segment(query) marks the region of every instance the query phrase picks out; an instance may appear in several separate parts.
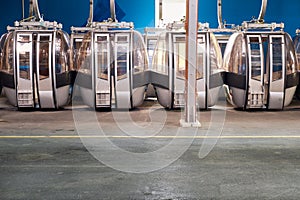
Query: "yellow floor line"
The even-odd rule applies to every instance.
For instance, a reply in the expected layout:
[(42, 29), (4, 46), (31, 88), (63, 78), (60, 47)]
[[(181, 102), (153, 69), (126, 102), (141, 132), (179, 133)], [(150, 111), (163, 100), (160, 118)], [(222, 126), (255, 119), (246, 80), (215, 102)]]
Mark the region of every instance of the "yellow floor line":
[(243, 136), (239, 135), (233, 136), (185, 136), (89, 136), (69, 135), (55, 135), (49, 136), (43, 135), (29, 136), (23, 135), (19, 136), (13, 135), (7, 135), (3, 136), (4, 135), (0, 136), (0, 139), (35, 139), (42, 138), (65, 139), (72, 138), (70, 139), (77, 138), (101, 138), (99, 139), (109, 138), (124, 139), (129, 138), (127, 139), (134, 138), (143, 138), (148, 139), (146, 138), (154, 139), (152, 138), (163, 139), (193, 139), (191, 138), (198, 139), (300, 139), (300, 135), (257, 135), (251, 136), (247, 135)]

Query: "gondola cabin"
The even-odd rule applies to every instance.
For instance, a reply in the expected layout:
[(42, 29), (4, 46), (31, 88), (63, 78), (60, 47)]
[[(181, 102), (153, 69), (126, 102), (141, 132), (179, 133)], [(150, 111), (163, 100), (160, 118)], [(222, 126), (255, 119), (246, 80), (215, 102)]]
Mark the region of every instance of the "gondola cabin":
[(224, 66), (227, 70), (226, 79), (226, 83), (229, 88), (232, 101), (231, 102), (236, 108), (249, 109), (282, 109), (290, 104), (293, 98), (296, 88), (298, 80), (297, 68), (298, 64), (295, 51), (292, 40), (289, 34), (283, 31), (283, 24), (267, 24), (251, 23), (245, 22), (243, 25), (243, 30), (235, 33), (229, 39), (224, 55)]
[(78, 68), (78, 72), (75, 83), (85, 104), (97, 109), (104, 108), (108, 108), (131, 109), (142, 104), (144, 100), (145, 89), (149, 81), (145, 71), (148, 67), (148, 57), (146, 48), (141, 34), (133, 30), (133, 24), (124, 22), (100, 22), (95, 22), (92, 28), (87, 32), (83, 38), (82, 44), (79, 50), (79, 55), (76, 60)]
[[(158, 101), (163, 106), (169, 109), (184, 107), (185, 103), (185, 69), (186, 37), (186, 33), (184, 29), (184, 24), (181, 22), (168, 25), (167, 30), (159, 36), (155, 51), (153, 57), (152, 71), (153, 71), (151, 79), (156, 91)], [(206, 109), (214, 105), (218, 99), (219, 92), (223, 85), (222, 74), (224, 71), (222, 68), (222, 58), (221, 51), (215, 36), (209, 29), (207, 24), (199, 24), (199, 29), (197, 39), (197, 66), (195, 66), (197, 70), (197, 86), (196, 90), (197, 94), (197, 104), (199, 109)]]
[(5, 38), (2, 49), (1, 66), (0, 72), (4, 91), (10, 103), (19, 108), (46, 108), (57, 109), (67, 104), (69, 99), (69, 64), (68, 60), (69, 46), (69, 38), (68, 34), (61, 30), (61, 25), (56, 22), (51, 22), (44, 21), (40, 22), (16, 22), (14, 27), (8, 27), (8, 33), (5, 34)]

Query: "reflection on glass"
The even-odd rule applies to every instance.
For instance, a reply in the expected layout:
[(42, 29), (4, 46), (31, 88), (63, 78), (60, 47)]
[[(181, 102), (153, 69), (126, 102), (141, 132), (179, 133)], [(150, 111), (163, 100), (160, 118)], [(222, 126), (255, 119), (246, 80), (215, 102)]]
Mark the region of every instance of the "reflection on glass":
[(19, 70), (20, 78), (26, 79), (30, 80), (30, 52), (20, 52), (19, 57)]
[(145, 68), (148, 68), (147, 51), (143, 41), (143, 39), (140, 33), (136, 32), (134, 32), (133, 50), (133, 72), (136, 73), (143, 72)]
[(157, 42), (157, 40), (148, 40), (147, 45), (148, 43), (147, 51), (148, 49), (149, 63), (152, 63), (154, 52), (155, 46)]
[(273, 73), (272, 77), (273, 81), (277, 80), (282, 79), (282, 67), (283, 63), (282, 50), (282, 38), (274, 38), (273, 36), (272, 41), (272, 54), (273, 64), (272, 69), (273, 67)]
[(109, 51), (108, 47), (108, 43), (107, 36), (97, 36), (96, 44), (96, 48), (98, 72), (98, 78), (101, 78), (107, 80), (108, 78), (108, 65), (109, 67), (108, 58), (108, 51)]
[(79, 71), (85, 73), (89, 74), (93, 73), (91, 71), (91, 46), (90, 48), (91, 42), (91, 33), (88, 33), (84, 38), (82, 44), (82, 45), (79, 50), (79, 55), (77, 61), (77, 66), (79, 69)]
[(233, 73), (242, 75), (246, 75), (246, 51), (245, 42), (242, 34), (241, 34), (237, 36), (232, 47), (232, 49), (228, 66), (229, 67), (228, 71)]
[(185, 42), (180, 41), (175, 43), (175, 54), (176, 74), (177, 78), (181, 78), (184, 79), (185, 77), (185, 53), (186, 55), (185, 48)]
[(157, 45), (154, 52), (153, 58), (153, 62), (152, 66), (154, 70), (158, 72), (163, 74), (168, 75), (168, 53), (169, 53), (166, 46), (166, 34), (164, 33), (159, 36), (159, 41), (158, 39)]
[(127, 78), (127, 62), (128, 64), (127, 55), (127, 46), (118, 46), (117, 49), (116, 68), (117, 66), (117, 78), (118, 80), (122, 79)]
[(12, 76), (14, 73), (14, 56), (14, 43), (13, 34), (11, 31), (10, 33), (4, 34), (1, 38), (1, 56), (0, 71), (11, 74)]
[(40, 38), (39, 61), (39, 70), (40, 80), (41, 80), (45, 79), (49, 77), (49, 64), (50, 60), (49, 53), (49, 36), (41, 36)]
[[(293, 73), (297, 73), (295, 72), (300, 71), (299, 67), (299, 60), (297, 64), (297, 59), (298, 59), (300, 59), (300, 53), (298, 58), (296, 55), (296, 53), (299, 54), (297, 53), (299, 52), (295, 52), (294, 45), (292, 41), (292, 40), (288, 34), (286, 34), (285, 37), (286, 44), (287, 58), (286, 62), (287, 70), (286, 74), (288, 75)], [(297, 46), (300, 44), (299, 42)]]
[(250, 57), (251, 63), (251, 75), (252, 79), (259, 80), (260, 82), (261, 78), (261, 68), (264, 66), (261, 66), (261, 48), (261, 44), (259, 40), (259, 37), (250, 37), (250, 43), (251, 59)]
[(198, 39), (197, 54), (197, 70), (196, 79), (202, 79), (203, 77), (203, 75), (205, 67), (206, 62), (205, 61), (205, 57), (206, 53), (205, 48), (205, 42), (203, 37), (199, 37)]
[[(216, 38), (213, 34), (210, 34), (210, 75), (217, 73), (224, 70), (221, 70), (222, 66), (222, 52), (220, 47)], [(227, 44), (225, 43), (226, 44), (222, 46), (224, 46)]]
[(55, 45), (55, 73), (63, 73), (67, 71), (69, 63), (68, 62), (68, 52), (69, 44), (67, 43), (68, 41), (65, 37), (65, 36), (64, 32), (57, 32), (56, 40)]
[(4, 51), (2, 65), (3, 69), (10, 74), (13, 74), (14, 72), (14, 42), (13, 35), (11, 32), (8, 37), (7, 42), (5, 45), (5, 49), (6, 48)]

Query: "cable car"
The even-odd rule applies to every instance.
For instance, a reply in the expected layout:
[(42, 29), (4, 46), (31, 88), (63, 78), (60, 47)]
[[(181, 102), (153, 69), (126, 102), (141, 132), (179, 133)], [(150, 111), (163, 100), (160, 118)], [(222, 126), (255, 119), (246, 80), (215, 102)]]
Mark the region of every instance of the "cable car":
[[(146, 72), (148, 65), (148, 57), (147, 50), (144, 43), (142, 35), (138, 32), (133, 30), (133, 23), (129, 22), (118, 22), (115, 18), (114, 5), (114, 1), (110, 1), (113, 3), (112, 16), (110, 20), (102, 22), (92, 22), (89, 27), (85, 28), (87, 31), (83, 38), (76, 60), (78, 71), (75, 83), (76, 92), (75, 95), (80, 95), (84, 103), (96, 109), (107, 108), (131, 109), (142, 104), (144, 100), (145, 90), (148, 83), (149, 76)], [(76, 31), (76, 27), (72, 30)]]
[[(234, 33), (230, 38), (224, 54), (224, 65), (227, 71), (226, 79), (226, 83), (229, 87), (232, 98), (232, 103), (235, 107), (245, 109), (257, 108), (276, 109), (282, 109), (290, 104), (294, 95), (298, 81), (297, 67), (298, 67), (295, 51), (290, 35), (282, 30), (284, 24), (275, 24), (249, 23), (245, 22), (243, 26), (243, 31)], [(274, 30), (279, 27), (281, 30)]]
[(249, 22), (242, 22), (241, 30), (233, 34), (229, 40), (225, 50), (223, 64), (227, 71), (225, 81), (229, 88), (231, 97), (231, 103), (235, 108), (250, 109), (282, 109), (290, 104), (293, 98), (298, 82), (298, 64), (295, 51), (292, 40), (289, 34), (283, 31), (284, 24), (271, 23), (271, 24), (264, 23), (264, 17), (267, 5), (267, 0), (262, 0), (261, 10), (258, 19), (253, 19)]
[[(167, 26), (167, 30), (164, 33), (160, 34), (153, 57), (151, 81), (155, 88), (158, 101), (163, 107), (171, 109), (184, 107), (185, 101), (184, 95), (185, 91), (185, 63), (186, 41), (186, 33), (184, 29), (184, 22), (175, 22)], [(209, 29), (207, 22), (206, 24), (199, 24), (197, 47), (197, 104), (200, 109), (206, 109), (209, 107), (214, 105), (218, 99), (219, 92), (223, 85), (222, 73), (225, 71), (222, 68), (222, 58), (221, 51), (215, 36)]]
[[(294, 47), (296, 52), (298, 63), (299, 65), (300, 63), (300, 37), (299, 35), (300, 31), (298, 28), (296, 31), (296, 35), (293, 40), (294, 42)], [(300, 81), (296, 90), (295, 96), (300, 100)], [(298, 72), (299, 74), (300, 72), (300, 71)]]
[(6, 96), (11, 104), (20, 108), (26, 108), (57, 109), (67, 104), (69, 99), (69, 90), (70, 84), (68, 71), (69, 71), (68, 59), (69, 43), (69, 35), (62, 30), (62, 25), (55, 22), (44, 21), (40, 15), (37, 0), (30, 0), (30, 18), (15, 22), (14, 27), (8, 27), (8, 33), (6, 33), (3, 48), (1, 62), (1, 77), (4, 91)]

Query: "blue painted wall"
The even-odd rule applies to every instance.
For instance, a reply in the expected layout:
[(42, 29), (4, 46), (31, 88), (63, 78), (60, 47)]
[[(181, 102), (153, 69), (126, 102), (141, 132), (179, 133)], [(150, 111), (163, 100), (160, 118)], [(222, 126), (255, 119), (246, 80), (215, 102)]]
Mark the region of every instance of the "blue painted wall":
[[(81, 26), (85, 24), (89, 13), (89, 0), (39, 0), (40, 11), (44, 16), (44, 20), (54, 20), (63, 23), (64, 29), (65, 31), (69, 32), (71, 26)], [(265, 18), (266, 22), (285, 22), (285, 30), (293, 36), (297, 28), (300, 28), (300, 0), (269, 0)], [(133, 21), (137, 30), (142, 31), (145, 26), (154, 26), (155, 4), (155, 0), (115, 0), (126, 15), (122, 21)], [(226, 19), (228, 23), (240, 24), (242, 21), (251, 20), (252, 16), (258, 16), (260, 9), (261, 0), (223, 0), (223, 19)], [(6, 3), (2, 2), (0, 9), (0, 34), (6, 32), (6, 25), (13, 25), (13, 22), (22, 18), (21, 0), (10, 0)], [(210, 23), (210, 27), (217, 27), (217, 15), (216, 0), (199, 0), (199, 21)], [(25, 0), (27, 5), (29, 0)], [(27, 12), (24, 16), (28, 16)], [(28, 10), (28, 5), (25, 9)]]

